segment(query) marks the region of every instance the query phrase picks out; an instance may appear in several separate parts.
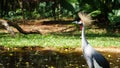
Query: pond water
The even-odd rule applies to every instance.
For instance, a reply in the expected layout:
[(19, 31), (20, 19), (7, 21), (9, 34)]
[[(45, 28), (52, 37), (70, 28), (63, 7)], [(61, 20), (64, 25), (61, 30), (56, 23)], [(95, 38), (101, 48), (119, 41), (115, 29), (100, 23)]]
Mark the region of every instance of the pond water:
[[(0, 68), (87, 68), (87, 65), (83, 57), (82, 52), (78, 51), (78, 52), (71, 49), (61, 49), (60, 51), (47, 49), (36, 48), (32, 48), (32, 49), (28, 47), (26, 48), (21, 48), (5, 49), (0, 49)], [(108, 60), (110, 63), (111, 68), (120, 68), (120, 53), (105, 52), (101, 52)]]

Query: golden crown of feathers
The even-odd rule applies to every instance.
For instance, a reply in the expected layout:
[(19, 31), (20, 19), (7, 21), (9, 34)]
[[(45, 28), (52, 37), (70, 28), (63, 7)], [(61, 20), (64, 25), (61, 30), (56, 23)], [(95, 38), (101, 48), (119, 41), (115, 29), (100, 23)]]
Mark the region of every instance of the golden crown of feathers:
[(82, 13), (84, 12), (79, 12), (78, 15), (80, 18), (83, 24), (88, 25), (90, 25), (94, 20), (93, 21), (90, 15), (91, 14)]

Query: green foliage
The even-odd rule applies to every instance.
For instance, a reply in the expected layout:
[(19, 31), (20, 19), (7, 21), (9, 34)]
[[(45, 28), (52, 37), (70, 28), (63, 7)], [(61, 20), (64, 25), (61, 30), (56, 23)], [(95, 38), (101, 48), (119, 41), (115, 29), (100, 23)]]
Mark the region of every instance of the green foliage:
[(101, 12), (100, 10), (96, 10), (94, 11), (93, 11), (89, 14), (93, 17), (97, 17), (96, 16), (102, 13)]
[(60, 3), (62, 7), (70, 11), (75, 11), (73, 5), (72, 7), (72, 3), (71, 5), (67, 0), (60, 0)]
[(40, 16), (39, 12), (35, 9), (32, 13), (32, 17), (35, 18), (40, 18)]
[(17, 15), (21, 15), (22, 14), (22, 10), (21, 9), (17, 9), (16, 12)]
[(4, 18), (12, 21), (17, 20), (23, 19), (22, 18), (22, 14), (21, 16), (22, 12), (20, 9), (15, 10), (17, 11), (10, 11), (8, 12), (8, 16), (5, 16)]
[(87, 4), (85, 4), (81, 9), (81, 11), (86, 12), (88, 13), (93, 11), (93, 9), (91, 5)]
[(109, 19), (111, 22), (111, 24), (114, 24), (120, 22), (120, 10), (113, 10), (112, 13), (109, 13)]
[(67, 0), (68, 2), (73, 3), (77, 3), (79, 1), (77, 0)]

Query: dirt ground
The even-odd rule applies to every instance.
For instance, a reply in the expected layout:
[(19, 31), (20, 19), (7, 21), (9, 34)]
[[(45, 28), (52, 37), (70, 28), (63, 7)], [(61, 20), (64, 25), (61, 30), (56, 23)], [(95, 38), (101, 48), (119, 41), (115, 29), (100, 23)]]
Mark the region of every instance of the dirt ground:
[[(66, 32), (74, 30), (76, 28), (72, 25), (69, 24), (73, 21), (71, 20), (67, 20), (61, 21), (63, 20), (58, 21), (50, 20), (49, 22), (49, 19), (43, 19), (41, 20), (26, 20), (25, 23), (21, 23), (22, 21), (16, 23), (19, 23), (20, 27), (24, 30), (29, 32), (30, 31), (38, 31), (42, 34), (45, 34), (55, 32)], [(15, 32), (19, 32), (14, 28), (12, 27)], [(2, 33), (2, 31), (7, 32), (9, 31), (4, 30), (0, 30)]]

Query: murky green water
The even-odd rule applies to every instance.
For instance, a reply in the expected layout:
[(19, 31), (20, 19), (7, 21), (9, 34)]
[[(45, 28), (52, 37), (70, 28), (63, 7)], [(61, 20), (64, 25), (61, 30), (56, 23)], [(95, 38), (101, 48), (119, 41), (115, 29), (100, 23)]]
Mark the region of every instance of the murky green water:
[[(27, 49), (18, 49), (13, 51), (13, 50), (8, 51), (2, 50), (0, 50), (0, 68), (87, 68), (86, 62), (85, 61), (81, 52), (72, 51), (72, 50), (67, 51), (65, 50), (61, 51), (47, 50), (32, 50), (29, 48)], [(111, 53), (107, 52), (103, 53), (103, 52), (101, 53), (107, 58), (110, 63), (111, 68), (120, 68), (120, 53)]]

